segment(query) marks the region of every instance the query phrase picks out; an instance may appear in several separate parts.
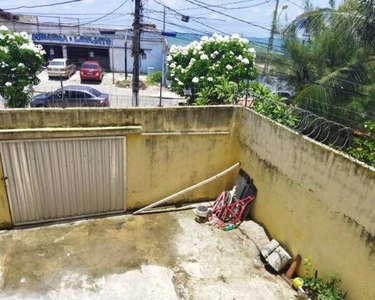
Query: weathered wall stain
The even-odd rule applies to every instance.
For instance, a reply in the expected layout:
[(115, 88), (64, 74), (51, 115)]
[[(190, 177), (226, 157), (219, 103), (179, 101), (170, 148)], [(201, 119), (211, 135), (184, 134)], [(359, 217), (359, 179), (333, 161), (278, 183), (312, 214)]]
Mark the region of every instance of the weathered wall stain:
[[(375, 172), (342, 154), (312, 141), (258, 115), (247, 109), (236, 107), (192, 108), (81, 110), (0, 110), (0, 128), (55, 127), (117, 126), (140, 125), (143, 132), (161, 133), (195, 131), (231, 131), (228, 135), (200, 135), (151, 136), (135, 134), (127, 136), (127, 209), (133, 209), (149, 204), (209, 177), (240, 160), (242, 168), (252, 176), (258, 189), (258, 196), (252, 207), (252, 215), (255, 220), (264, 224), (271, 236), (279, 240), (294, 256), (298, 253), (303, 256), (312, 255), (317, 267), (323, 276), (336, 275), (342, 279), (343, 286), (349, 291), (349, 299), (375, 299), (375, 287), (370, 286), (359, 278), (366, 277), (368, 282), (375, 281), (374, 237), (375, 233)], [(173, 203), (215, 198), (221, 190), (231, 187), (235, 174), (233, 173), (198, 190), (171, 201)]]
[[(279, 241), (294, 255), (301, 254), (303, 258), (312, 255), (315, 266), (321, 275), (328, 277), (332, 275), (342, 278), (342, 287), (349, 292), (347, 299), (375, 299), (375, 288), (364, 283), (360, 278), (367, 278), (366, 282), (375, 281), (375, 258), (374, 254), (375, 244), (374, 236), (375, 232), (375, 172), (337, 152), (290, 131), (246, 109), (237, 109), (237, 118), (242, 121), (237, 124), (239, 152), (241, 165), (253, 178), (258, 190), (257, 198), (252, 207), (252, 216), (256, 221), (264, 224), (271, 236)], [(303, 265), (299, 270), (300, 274), (304, 274)]]

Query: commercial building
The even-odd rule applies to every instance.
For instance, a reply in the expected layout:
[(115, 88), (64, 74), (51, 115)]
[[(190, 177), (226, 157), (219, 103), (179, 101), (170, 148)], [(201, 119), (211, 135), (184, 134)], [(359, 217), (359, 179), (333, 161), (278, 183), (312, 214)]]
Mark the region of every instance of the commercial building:
[[(46, 60), (50, 60), (54, 58), (70, 58), (78, 67), (84, 60), (96, 60), (100, 62), (106, 70), (112, 70), (116, 72), (132, 71), (133, 66), (132, 47), (132, 40), (133, 34), (132, 29), (124, 28), (117, 28), (99, 27), (80, 25), (79, 21), (75, 24), (69, 23), (39, 22), (38, 17), (17, 15), (17, 18), (7, 18), (0, 16), (0, 24), (5, 26), (12, 30), (19, 32), (27, 32), (35, 43), (42, 45), (46, 52)], [(165, 42), (164, 38), (158, 30), (153, 26), (144, 27), (141, 34), (141, 48), (140, 69), (140, 73), (146, 73), (150, 66), (156, 70), (161, 70), (162, 64), (162, 55)]]

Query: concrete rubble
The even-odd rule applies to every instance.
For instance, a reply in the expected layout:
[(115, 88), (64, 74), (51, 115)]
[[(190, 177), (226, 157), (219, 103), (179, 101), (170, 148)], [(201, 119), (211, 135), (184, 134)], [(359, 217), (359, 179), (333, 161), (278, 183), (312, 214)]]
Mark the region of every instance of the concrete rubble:
[(260, 300), (295, 299), (296, 294), (281, 277), (268, 273), (259, 258), (259, 248), (265, 246), (269, 241), (262, 227), (251, 221), (245, 222), (238, 229), (227, 232), (194, 221), (195, 213), (191, 211), (185, 211), (135, 216), (127, 215), (33, 228), (0, 232), (0, 299), (62, 299), (88, 299), (92, 300), (101, 299), (198, 299), (255, 299)]

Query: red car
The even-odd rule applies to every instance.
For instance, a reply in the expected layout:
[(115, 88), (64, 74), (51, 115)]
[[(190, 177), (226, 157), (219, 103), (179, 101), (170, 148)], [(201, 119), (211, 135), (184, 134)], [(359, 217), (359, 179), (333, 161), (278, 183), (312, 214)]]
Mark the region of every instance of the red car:
[(99, 81), (101, 82), (104, 75), (104, 71), (100, 65), (97, 61), (85, 61), (82, 65), (81, 69), (80, 70), (80, 77), (81, 81)]

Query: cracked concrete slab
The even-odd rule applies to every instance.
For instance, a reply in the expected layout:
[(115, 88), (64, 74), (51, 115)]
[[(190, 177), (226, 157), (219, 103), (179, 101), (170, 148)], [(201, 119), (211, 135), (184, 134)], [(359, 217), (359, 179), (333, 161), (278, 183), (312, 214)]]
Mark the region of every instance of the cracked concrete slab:
[(262, 228), (252, 221), (244, 222), (239, 229), (227, 232), (209, 226), (195, 223), (193, 210), (179, 212), (134, 216), (128, 215), (88, 220), (28, 229), (21, 229), (0, 233), (0, 299), (40, 299), (44, 300), (67, 299), (122, 299), (263, 299), (268, 300), (295, 299), (296, 294), (281, 277), (268, 273), (260, 260), (258, 247), (263, 246), (269, 241)]

